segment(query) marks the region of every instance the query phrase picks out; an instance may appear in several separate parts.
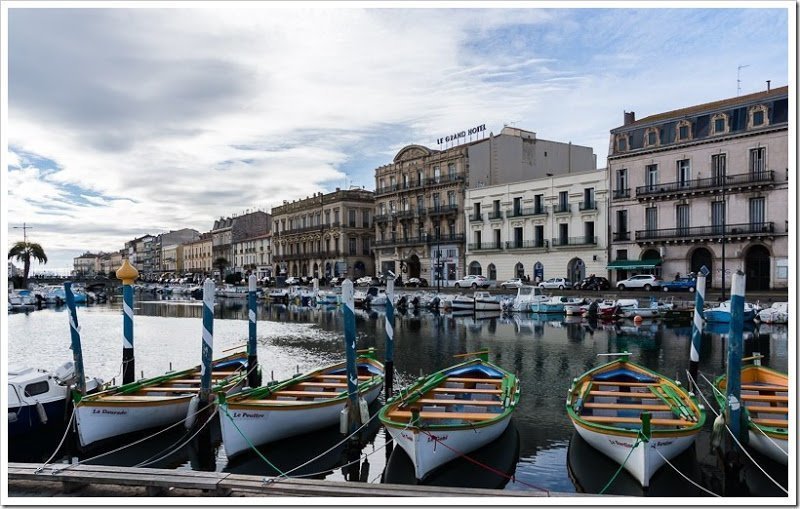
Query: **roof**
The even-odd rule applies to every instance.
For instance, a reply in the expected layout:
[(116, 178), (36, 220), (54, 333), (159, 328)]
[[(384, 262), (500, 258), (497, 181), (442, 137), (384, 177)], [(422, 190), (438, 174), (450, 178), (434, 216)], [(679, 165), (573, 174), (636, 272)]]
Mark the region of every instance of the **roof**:
[(765, 99), (777, 97), (783, 95), (788, 95), (788, 86), (783, 86), (767, 91), (763, 91), (751, 94), (716, 101), (692, 106), (648, 116), (626, 125), (618, 127), (617, 129), (631, 127), (672, 118), (690, 116), (711, 110), (717, 110)]

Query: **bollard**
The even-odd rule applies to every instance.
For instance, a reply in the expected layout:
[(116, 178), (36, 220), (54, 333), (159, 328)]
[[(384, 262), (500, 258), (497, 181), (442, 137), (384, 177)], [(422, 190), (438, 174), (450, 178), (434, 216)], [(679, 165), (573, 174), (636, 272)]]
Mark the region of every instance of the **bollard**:
[(695, 306), (692, 327), (692, 336), (690, 354), (689, 372), (693, 380), (697, 379), (698, 370), (702, 340), (702, 333), (704, 321), (703, 313), (705, 294), (705, 275), (699, 274), (696, 278), (696, 285)]
[(72, 282), (65, 282), (64, 285), (67, 308), (68, 306), (71, 337), (71, 346), (77, 379), (76, 384), (76, 389), (81, 396), (86, 393), (86, 387), (80, 335), (80, 328), (78, 322), (74, 296), (71, 289)]
[(203, 324), (202, 341), (201, 386), (199, 396), (200, 404), (205, 405), (209, 403), (210, 397), (212, 373), (213, 337), (215, 286), (214, 281), (209, 278), (204, 281), (203, 290), (203, 315), (202, 320)]
[(125, 259), (120, 267), (116, 272), (116, 277), (123, 281), (123, 347), (122, 370), (122, 384), (134, 383), (135, 375), (134, 342), (133, 327), (133, 300), (134, 298), (132, 285), (135, 281), (139, 274), (138, 270)]
[(258, 368), (257, 347), (257, 339), (256, 318), (257, 320), (256, 291), (257, 281), (255, 275), (250, 275), (248, 281), (249, 285), (248, 300), (249, 335), (248, 348), (248, 362), (247, 364), (248, 374), (247, 378), (249, 387), (257, 387), (261, 385), (261, 375)]
[(387, 277), (386, 286), (386, 295), (387, 299), (385, 324), (386, 338), (385, 369), (385, 401), (391, 397), (393, 390), (393, 354), (394, 332), (395, 321), (394, 306), (394, 275), (390, 273), (389, 277)]
[(346, 279), (342, 285), (342, 295), (344, 319), (344, 338), (346, 354), (346, 369), (348, 392), (348, 430), (350, 434), (354, 433), (357, 428), (360, 424), (360, 415), (358, 401), (358, 383), (356, 363), (356, 338), (354, 306), (354, 292), (352, 280)]
[(737, 271), (732, 278), (731, 291), (730, 311), (731, 315), (727, 357), (726, 396), (726, 421), (737, 439), (742, 440), (741, 413), (741, 370), (743, 346), (743, 341), (745, 277), (741, 271)]

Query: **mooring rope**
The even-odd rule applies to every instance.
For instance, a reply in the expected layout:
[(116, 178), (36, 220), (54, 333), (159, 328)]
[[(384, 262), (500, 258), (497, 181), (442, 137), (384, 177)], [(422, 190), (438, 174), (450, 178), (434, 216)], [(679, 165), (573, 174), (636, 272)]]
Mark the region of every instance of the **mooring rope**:
[(43, 470), (54, 458), (63, 445), (66, 438), (69, 434), (71, 425), (73, 421), (75, 414), (75, 407), (73, 406), (69, 421), (67, 422), (65, 431), (57, 447), (49, 458), (39, 467), (33, 473), (37, 474)]
[(220, 407), (224, 413), (229, 419), (239, 433), (245, 440), (251, 448), (255, 451), (257, 455), (282, 476), (285, 475), (279, 468), (271, 463), (255, 446), (250, 440), (242, 431), (235, 422), (228, 412), (226, 407)]
[[(178, 442), (177, 444), (173, 444), (172, 449), (166, 453), (155, 459), (151, 456), (151, 458), (133, 466), (135, 468), (145, 467), (163, 459), (164, 459), (177, 452), (183, 447), (190, 443), (213, 419), (218, 414), (218, 408), (215, 408), (206, 421), (187, 439), (183, 442)], [(183, 434), (186, 436), (187, 432)]]
[(608, 489), (620, 473), (635, 449), (639, 445), (641, 437), (640, 432), (637, 433), (637, 438), (627, 456), (623, 462), (612, 477), (599, 493), (601, 496)]
[(684, 474), (667, 459), (656, 447), (655, 452), (671, 467), (680, 475), (686, 480), (693, 485), (699, 489), (715, 497), (721, 497), (721, 496), (707, 489), (700, 485)]

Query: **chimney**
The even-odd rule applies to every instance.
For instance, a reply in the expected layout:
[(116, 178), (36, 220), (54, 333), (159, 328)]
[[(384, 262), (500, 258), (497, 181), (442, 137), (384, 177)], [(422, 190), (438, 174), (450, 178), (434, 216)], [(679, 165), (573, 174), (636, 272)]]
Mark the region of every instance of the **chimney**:
[(635, 122), (635, 112), (631, 111), (632, 112), (624, 112), (624, 124), (622, 125), (626, 125), (626, 126)]
[(771, 91), (770, 90), (770, 88), (771, 80), (766, 80), (767, 88), (767, 92)]

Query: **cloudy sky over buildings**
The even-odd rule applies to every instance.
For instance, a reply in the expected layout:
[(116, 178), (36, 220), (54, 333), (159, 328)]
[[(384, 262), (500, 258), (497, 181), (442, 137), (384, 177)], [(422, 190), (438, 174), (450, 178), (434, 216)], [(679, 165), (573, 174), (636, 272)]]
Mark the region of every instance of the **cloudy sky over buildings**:
[[(480, 124), (496, 134), (507, 124), (536, 132), (540, 138), (592, 146), (603, 168), (611, 129), (622, 124), (624, 109), (643, 116), (737, 95), (737, 67), (742, 94), (789, 84), (790, 45), (797, 41), (789, 28), (790, 3), (730, 4), (737, 8), (676, 8), (686, 4), (633, 4), (624, 8), (581, 9), (528, 7), (511, 9), (437, 8), (330, 8), (244, 4), (213, 9), (175, 8), (26, 8), (26, 4), (7, 5), (8, 107), (5, 202), (8, 226), (33, 225), (28, 237), (44, 246), (52, 261), (43, 270), (71, 267), (73, 257), (85, 251), (116, 250), (133, 237), (186, 227), (208, 232), (215, 218), (271, 206), (350, 184), (374, 189), (374, 168), (389, 163), (400, 148), (413, 142), (436, 149), (438, 137)], [(9, 228), (8, 242), (21, 241), (22, 231)]]

